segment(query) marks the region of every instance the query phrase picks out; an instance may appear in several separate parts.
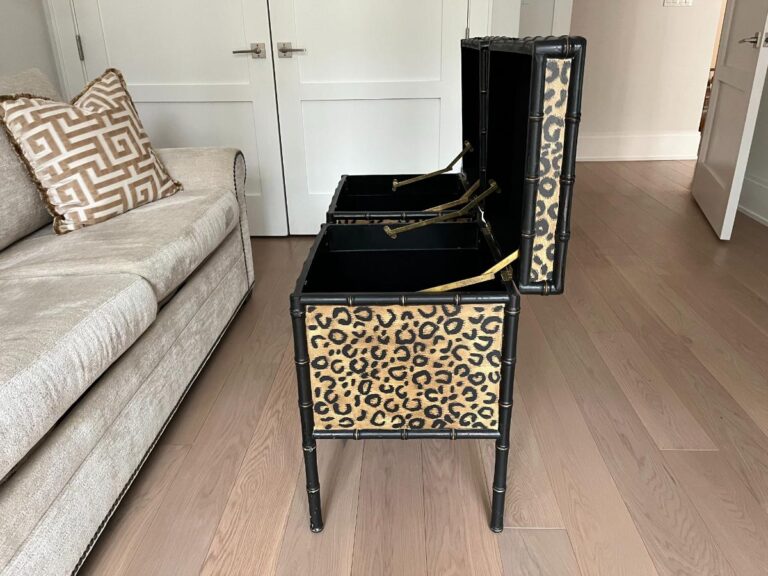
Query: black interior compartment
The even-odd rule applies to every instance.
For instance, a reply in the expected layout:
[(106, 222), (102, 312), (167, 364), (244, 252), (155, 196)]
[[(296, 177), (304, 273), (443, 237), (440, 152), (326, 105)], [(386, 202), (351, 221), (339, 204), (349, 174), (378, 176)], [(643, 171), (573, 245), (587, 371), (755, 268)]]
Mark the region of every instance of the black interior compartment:
[[(303, 294), (313, 293), (392, 292), (401, 293), (416, 292), (432, 287), (479, 275), (494, 265), (496, 260), (486, 238), (475, 222), (438, 224), (404, 233), (393, 239), (387, 236), (381, 224), (361, 224), (353, 226), (336, 224), (325, 225), (316, 241), (302, 289)], [(509, 289), (497, 276), (494, 280), (470, 286), (462, 290), (469, 292), (505, 292)]]
[(441, 175), (405, 186), (392, 192), (392, 183), (395, 178), (402, 181), (415, 175), (347, 175), (343, 177), (334, 211), (346, 212), (421, 211), (459, 198), (465, 191), (460, 175), (455, 173)]
[(509, 254), (520, 248), (523, 204), (523, 185), (525, 177), (525, 165), (527, 154), (531, 66), (531, 55), (500, 51), (491, 51), (489, 58), (489, 88), (488, 105), (489, 111), (487, 156), (487, 177), (496, 181), (502, 193), (492, 195), (484, 201), (485, 216), (503, 253)]

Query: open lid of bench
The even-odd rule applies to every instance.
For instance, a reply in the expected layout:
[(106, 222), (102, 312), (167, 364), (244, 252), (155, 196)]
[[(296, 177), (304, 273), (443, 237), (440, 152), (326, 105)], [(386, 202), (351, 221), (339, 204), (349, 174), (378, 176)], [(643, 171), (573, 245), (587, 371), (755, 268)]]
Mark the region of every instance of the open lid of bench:
[(481, 206), (482, 217), (489, 226), (498, 248), (500, 258), (519, 250), (519, 258), (515, 268), (517, 284), (522, 293), (562, 293), (569, 227), (569, 214), (573, 187), (577, 137), (581, 103), (581, 91), (586, 42), (584, 38), (564, 36), (525, 38), (487, 37), (462, 40), (462, 120), (464, 140), (472, 143), (476, 150), (463, 158), (463, 170), (469, 183), (480, 181), (480, 190), (484, 190), (495, 180), (501, 191), (486, 197)]

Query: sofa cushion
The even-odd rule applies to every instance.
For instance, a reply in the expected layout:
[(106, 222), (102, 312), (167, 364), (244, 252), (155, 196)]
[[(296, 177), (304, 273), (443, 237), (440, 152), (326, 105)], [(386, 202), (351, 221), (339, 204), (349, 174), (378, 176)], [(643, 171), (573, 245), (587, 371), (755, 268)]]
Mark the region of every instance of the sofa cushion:
[[(97, 445), (107, 436), (114, 421), (151, 378), (182, 383), (197, 366), (202, 356), (213, 344), (215, 336), (208, 338), (195, 337), (199, 326), (205, 326), (209, 334), (216, 334), (217, 325), (228, 318), (227, 312), (216, 305), (211, 313), (206, 310), (219, 300), (232, 301), (229, 295), (233, 292), (241, 297), (247, 290), (239, 231), (233, 231), (219, 248), (159, 312), (153, 323), (142, 335), (87, 391), (26, 457), (23, 462), (0, 488), (0, 526), (8, 525), (4, 520), (13, 518), (13, 523), (0, 539), (0, 567), (5, 566), (60, 495)], [(50, 545), (61, 552), (65, 548), (71, 549), (77, 558), (85, 547), (68, 529), (60, 535), (65, 541), (51, 540)], [(122, 451), (119, 455), (122, 467), (132, 470), (136, 463)], [(148, 414), (143, 414), (140, 427), (144, 432), (149, 426)], [(172, 368), (179, 353), (175, 348), (180, 348), (185, 360)], [(85, 538), (85, 543), (91, 537), (101, 519), (98, 520)], [(138, 445), (139, 453), (147, 446)], [(53, 570), (68, 574), (70, 570)], [(56, 554), (56, 562), (63, 554)], [(130, 441), (130, 433), (124, 440)]]
[(54, 230), (60, 234), (105, 221), (139, 206), (173, 194), (182, 189), (181, 184), (171, 179), (152, 147), (140, 120), (121, 73), (114, 69), (110, 69), (89, 84), (82, 93), (69, 104), (27, 94), (0, 97), (0, 120), (26, 163), (33, 178), (44, 194), (50, 210), (54, 215)]
[(164, 299), (188, 277), (215, 249), (238, 223), (238, 204), (234, 193), (226, 188), (199, 190), (185, 190), (170, 197), (143, 206), (95, 226), (83, 228), (61, 237), (49, 229), (39, 231), (0, 253), (0, 278), (15, 278), (48, 275), (68, 275), (122, 273), (133, 273), (146, 279), (154, 290), (158, 302)]
[(83, 393), (150, 325), (156, 316), (157, 304), (151, 286), (140, 277), (128, 274), (112, 274), (99, 276), (87, 275), (80, 276), (12, 278), (0, 279), (0, 351), (0, 479), (4, 477), (46, 433)]
[[(52, 218), (38, 190), (22, 161), (15, 152), (4, 130), (0, 130), (0, 250), (50, 222)], [(0, 77), (0, 95), (6, 94), (29, 93), (57, 100), (58, 96), (55, 89), (43, 74), (38, 69), (30, 69), (12, 76)]]
[[(208, 278), (200, 284), (198, 274), (159, 312), (157, 320), (142, 338), (95, 384), (7, 482), (0, 486), (0, 527), (5, 518), (15, 520), (0, 538), (0, 576), (63, 574), (76, 573), (134, 475), (156, 438), (245, 294), (248, 284), (241, 251), (229, 269), (218, 267), (218, 276), (208, 276), (208, 263), (201, 269)], [(143, 374), (135, 394), (125, 395), (121, 389), (134, 366), (144, 361), (133, 352), (135, 348), (160, 348), (159, 361), (148, 374)], [(126, 400), (123, 405), (110, 399), (123, 396)], [(76, 461), (61, 465), (61, 457)], [(91, 434), (91, 426), (100, 430)]]

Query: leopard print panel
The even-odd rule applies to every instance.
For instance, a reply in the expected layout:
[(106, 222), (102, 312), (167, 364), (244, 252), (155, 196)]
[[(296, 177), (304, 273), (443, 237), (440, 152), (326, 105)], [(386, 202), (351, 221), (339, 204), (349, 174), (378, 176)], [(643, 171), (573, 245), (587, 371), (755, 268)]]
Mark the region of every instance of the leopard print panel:
[(503, 325), (503, 305), (352, 306), (308, 306), (305, 314), (316, 427), (326, 429), (496, 429), (498, 425), (498, 403)]
[(544, 118), (542, 123), (539, 168), (540, 179), (538, 184), (535, 217), (535, 233), (530, 276), (530, 280), (534, 282), (552, 279), (555, 251), (555, 235), (558, 218), (560, 187), (560, 178), (563, 158), (565, 131), (565, 120), (572, 59), (546, 59), (546, 68), (544, 94)]

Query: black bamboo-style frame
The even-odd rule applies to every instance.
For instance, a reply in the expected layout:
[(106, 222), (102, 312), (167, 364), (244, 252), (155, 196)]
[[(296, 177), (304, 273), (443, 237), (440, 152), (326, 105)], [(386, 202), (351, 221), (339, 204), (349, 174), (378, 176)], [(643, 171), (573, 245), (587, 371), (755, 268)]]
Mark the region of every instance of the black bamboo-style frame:
[[(572, 199), (575, 177), (576, 150), (581, 113), (582, 90), (586, 43), (584, 37), (565, 37), (557, 38), (526, 38), (516, 43), (506, 39), (492, 39), (493, 48), (511, 51), (530, 52), (534, 61), (532, 71), (527, 139), (527, 150), (522, 202), (523, 206), (520, 251), (520, 264), (517, 276), (518, 286), (522, 294), (562, 294), (564, 290), (566, 259), (569, 239)], [(559, 213), (555, 236), (555, 258), (552, 280), (534, 283), (529, 281), (535, 235), (535, 210), (537, 190), (540, 178), (540, 158), (541, 130), (544, 114), (545, 62), (547, 58), (572, 58), (570, 85), (566, 111), (564, 148), (560, 179)]]
[[(489, 177), (501, 179), (497, 169), (492, 175), (488, 173), (489, 151), (488, 132), (493, 129), (492, 120), (496, 110), (505, 103), (494, 100), (490, 82), (494, 54), (505, 53), (525, 55), (531, 58), (527, 124), (525, 166), (520, 188), (520, 253), (515, 278), (521, 294), (555, 295), (563, 293), (568, 242), (570, 237), (570, 222), (573, 190), (575, 179), (576, 149), (581, 112), (583, 75), (586, 47), (586, 40), (580, 36), (515, 38), (493, 37), (463, 39), (462, 47), (478, 51), (480, 78), (478, 109), (480, 134), (478, 149), (480, 186), (485, 186)], [(530, 277), (536, 230), (535, 212), (538, 187), (541, 176), (540, 165), (541, 130), (545, 115), (544, 104), (546, 60), (551, 59), (572, 59), (565, 123), (564, 148), (560, 179), (559, 213), (555, 234), (555, 254), (551, 280), (532, 282)], [(486, 213), (485, 217), (501, 226), (505, 225), (504, 219), (513, 215)], [(514, 185), (508, 193), (519, 194), (518, 190)]]
[[(296, 289), (290, 297), (290, 312), (292, 319), (295, 361), (298, 385), (298, 398), (310, 520), (310, 529), (314, 532), (321, 532), (324, 526), (321, 505), (319, 476), (317, 462), (317, 439), (324, 439), (454, 439), (494, 439), (496, 449), (492, 494), (490, 528), (495, 532), (502, 532), (503, 525), (512, 410), (520, 295), (513, 281), (501, 280), (505, 290), (496, 292), (396, 293), (304, 293), (303, 289), (312, 263), (319, 248), (323, 243), (327, 227), (335, 224), (325, 224), (316, 239), (297, 281)], [(310, 305), (380, 306), (395, 305), (405, 306), (495, 304), (505, 304), (501, 354), (498, 425), (497, 429), (414, 429), (392, 430), (365, 429), (351, 430), (315, 430), (309, 354), (306, 330), (306, 307)]]

